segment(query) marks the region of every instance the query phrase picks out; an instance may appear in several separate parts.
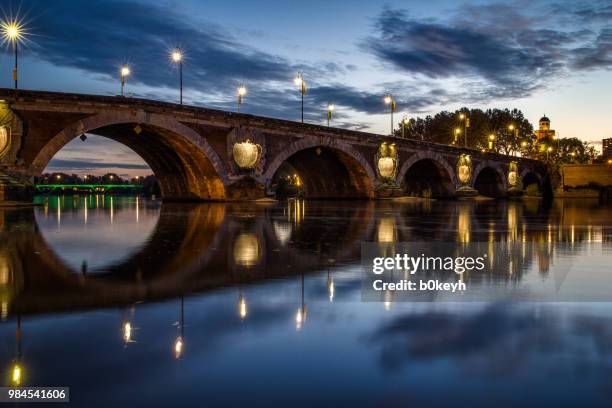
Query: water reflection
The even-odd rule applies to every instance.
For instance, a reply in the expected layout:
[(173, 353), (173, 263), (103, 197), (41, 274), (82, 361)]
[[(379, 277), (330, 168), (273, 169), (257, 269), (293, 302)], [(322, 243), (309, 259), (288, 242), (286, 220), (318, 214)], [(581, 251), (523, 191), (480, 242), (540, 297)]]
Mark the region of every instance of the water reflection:
[[(297, 405), (313, 406), (324, 387), (342, 377), (359, 388), (338, 384), (338, 393), (356, 403), (385, 402), (372, 396), (395, 389), (406, 372), (433, 382), (447, 384), (461, 402), (470, 401), (469, 386), (458, 377), (449, 378), (449, 372), (470, 371), (482, 384), (490, 386), (492, 372), (514, 384), (522, 384), (521, 376), (539, 368), (527, 362), (499, 371), (511, 356), (527, 355), (567, 375), (566, 368), (555, 364), (559, 355), (577, 348), (585, 351), (596, 338), (599, 353), (609, 359), (605, 344), (612, 344), (608, 306), (563, 306), (564, 314), (548, 307), (527, 309), (506, 304), (474, 305), (415, 304), (398, 302), (389, 291), (381, 303), (360, 303), (360, 242), (448, 241), (518, 248), (511, 257), (491, 256), (492, 273), (468, 273), (462, 278), (479, 285), (527, 285), (531, 288), (555, 283), (560, 259), (571, 257), (583, 273), (567, 278), (574, 290), (591, 291), (596, 271), (609, 260), (609, 245), (612, 240), (612, 213), (595, 202), (564, 200), (545, 208), (540, 201), (510, 202), (310, 202), (173, 205), (132, 198), (93, 196), (50, 198), (35, 209), (0, 209), (0, 300), (4, 322), (0, 327), (3, 344), (16, 344), (17, 351), (0, 351), (13, 383), (37, 385), (59, 382), (92, 391), (92, 384), (74, 374), (88, 367), (104, 366), (118, 374), (112, 389), (150, 390), (152, 405), (199, 396), (218, 397), (232, 406), (257, 393), (247, 386), (242, 398), (233, 391), (237, 380), (274, 395), (271, 385), (294, 375), (297, 382), (287, 382), (287, 390), (277, 390), (278, 404), (307, 381), (304, 372), (317, 373), (313, 394)], [(176, 366), (181, 365), (167, 397), (149, 388)], [(611, 360), (594, 361), (584, 353), (574, 363), (612, 373)], [(22, 316), (34, 315), (26, 324), (38, 337), (28, 336), (24, 355), (21, 350)], [(197, 378), (205, 385), (200, 389), (183, 388)], [(298, 350), (306, 356), (295, 366), (285, 362), (294, 361)], [(555, 347), (537, 347), (544, 335)], [(423, 398), (426, 389), (412, 388), (412, 394)], [(588, 243), (602, 244), (600, 252), (589, 249)], [(112, 391), (99, 402), (110, 406)], [(88, 377), (102, 378), (103, 373), (88, 371)], [(64, 361), (65, 367), (55, 371), (55, 361)], [(101, 307), (115, 309), (114, 313), (98, 312)], [(543, 380), (528, 376), (536, 384), (545, 386)], [(370, 379), (366, 382), (358, 376), (366, 371)], [(315, 367), (329, 367), (332, 360), (335, 368), (325, 371)], [(333, 397), (325, 403), (342, 404)], [(69, 350), (81, 350), (77, 359)]]

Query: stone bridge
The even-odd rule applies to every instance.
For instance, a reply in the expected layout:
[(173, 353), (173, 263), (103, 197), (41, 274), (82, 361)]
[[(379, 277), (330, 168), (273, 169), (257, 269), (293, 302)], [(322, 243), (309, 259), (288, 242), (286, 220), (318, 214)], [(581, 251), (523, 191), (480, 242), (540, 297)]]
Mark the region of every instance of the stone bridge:
[[(41, 174), (55, 154), (70, 141), (86, 133), (104, 136), (128, 146), (143, 158), (158, 178), (164, 200), (235, 200), (261, 198), (275, 195), (281, 182), (298, 174), (302, 194), (307, 198), (374, 198), (395, 195), (429, 195), (435, 197), (452, 197), (469, 190), (493, 197), (506, 196), (509, 190), (535, 183), (541, 188), (549, 181), (545, 166), (538, 161), (407, 139), (190, 106), (131, 98), (31, 91), (0, 89), (0, 183), (4, 186), (0, 200), (27, 199), (27, 181)], [(470, 172), (458, 177), (458, 162), (462, 156), (470, 156)], [(514, 166), (515, 162), (514, 177), (508, 175)]]

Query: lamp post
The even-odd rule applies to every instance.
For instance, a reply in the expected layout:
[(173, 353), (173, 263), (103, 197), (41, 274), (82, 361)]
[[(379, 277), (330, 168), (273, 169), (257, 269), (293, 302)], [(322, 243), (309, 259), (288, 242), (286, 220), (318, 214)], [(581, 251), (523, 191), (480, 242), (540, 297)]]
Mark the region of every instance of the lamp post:
[[(407, 116), (403, 116), (405, 117), (402, 120), (402, 138), (405, 138), (405, 129), (406, 127), (409, 123), (408, 117)], [(423, 140), (423, 134), (421, 134), (421, 140)]]
[(464, 113), (460, 113), (459, 118), (461, 122), (463, 122), (464, 131), (463, 129), (464, 135), (464, 147), (468, 148), (467, 147), (467, 128), (470, 127), (470, 121), (468, 115)]
[(455, 145), (457, 144), (458, 138), (461, 132), (461, 129), (457, 127), (457, 128), (454, 129), (454, 139), (452, 144)]
[(546, 149), (547, 155), (547, 162), (549, 159), (549, 155), (553, 150), (554, 149), (550, 146)]
[(521, 153), (521, 157), (526, 157), (528, 152), (527, 153), (527, 148), (528, 144), (527, 141), (523, 140), (521, 143), (521, 147), (522, 149)]
[(327, 109), (327, 124), (328, 128), (330, 126), (330, 122), (332, 118), (332, 114), (335, 107), (333, 104), (328, 104)]
[(127, 65), (123, 65), (125, 66), (122, 66), (120, 71), (121, 83), (121, 96), (125, 96), (125, 85), (127, 76), (129, 76), (131, 72), (129, 67)]
[(494, 143), (495, 139), (495, 135), (494, 134), (490, 134), (488, 137), (488, 145), (489, 151), (493, 151)]
[(180, 48), (177, 48), (172, 52), (171, 57), (174, 62), (178, 64), (179, 72), (179, 90), (180, 94), (179, 97), (180, 103), (182, 106), (183, 102), (183, 85), (182, 64), (183, 56), (182, 52)]
[(2, 22), (3, 36), (7, 42), (8, 41), (12, 43), (14, 54), (14, 66), (13, 71), (14, 89), (17, 90), (18, 88), (18, 43), (21, 37), (20, 26), (15, 20), (11, 22)]
[(390, 134), (393, 135), (393, 113), (395, 112), (396, 108), (396, 103), (395, 101), (390, 94), (389, 94), (384, 97), (384, 102), (385, 104), (390, 106), (390, 125), (391, 123), (390, 130), (391, 130)]
[(299, 87), (300, 92), (301, 96), (301, 122), (304, 123), (304, 96), (306, 92), (306, 83), (303, 77), (302, 73), (298, 73), (294, 80), (294, 84)]
[(240, 85), (237, 90), (237, 112), (240, 113), (240, 109), (242, 102), (243, 104), (243, 99), (247, 92), (247, 90), (245, 86), (244, 85)]

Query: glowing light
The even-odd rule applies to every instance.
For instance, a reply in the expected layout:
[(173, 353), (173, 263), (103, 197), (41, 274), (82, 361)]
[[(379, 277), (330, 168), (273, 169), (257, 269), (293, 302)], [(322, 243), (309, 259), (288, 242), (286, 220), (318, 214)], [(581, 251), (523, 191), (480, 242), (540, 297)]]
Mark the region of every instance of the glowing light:
[(172, 52), (171, 57), (174, 62), (178, 63), (182, 61), (183, 57), (181, 50), (177, 48)]
[(457, 135), (461, 133), (461, 129), (459, 128), (455, 128), (455, 134)]
[(526, 147), (527, 146), (527, 142), (526, 141), (522, 141), (521, 145), (522, 147)]
[(125, 322), (123, 326), (123, 339), (125, 343), (127, 343), (131, 342), (132, 334), (132, 327), (130, 322)]
[(333, 279), (329, 279), (328, 284), (329, 301), (332, 302), (333, 302), (334, 297), (335, 293), (335, 289)]
[(301, 73), (298, 73), (296, 77), (294, 79), (294, 84), (297, 86), (301, 86), (303, 83), (303, 78)]
[(491, 141), (495, 140), (495, 135), (491, 134), (490, 136), (489, 134), (489, 140)]
[(246, 87), (243, 85), (241, 85), (238, 89), (238, 95), (242, 97), (242, 96), (246, 95), (247, 91)]
[(553, 150), (553, 148), (552, 147), (548, 147), (547, 150), (548, 152), (552, 152)]
[(15, 363), (12, 369), (11, 378), (11, 384), (16, 387), (20, 385), (22, 380), (22, 370), (21, 366), (17, 363)]
[(130, 68), (126, 65), (125, 64), (122, 68), (121, 66), (121, 70), (120, 72), (122, 77), (130, 76), (131, 72)]
[(329, 112), (331, 112), (335, 109), (335, 105), (331, 104), (329, 104), (327, 109), (328, 109)]
[(408, 125), (409, 123), (409, 119), (406, 117), (404, 117), (402, 121), (404, 125)]
[(2, 32), (3, 37), (7, 40), (12, 41), (19, 41), (22, 37), (22, 31), (23, 33), (22, 27), (18, 21), (14, 20), (12, 21), (3, 21), (0, 25)]
[(183, 340), (181, 336), (180, 336), (175, 340), (174, 347), (175, 358), (178, 359), (181, 357), (183, 351), (184, 345)]
[(252, 233), (241, 233), (234, 242), (234, 252), (233, 254), (236, 265), (247, 267), (251, 267), (257, 264), (260, 258), (260, 247), (258, 239), (256, 235)]
[(384, 98), (384, 103), (388, 105), (389, 103), (390, 105), (392, 101), (392, 97), (390, 95), (386, 95)]
[(513, 124), (512, 124), (508, 126), (508, 129), (511, 131), (515, 129), (513, 128), (515, 128)]
[(459, 117), (462, 121), (465, 117), (465, 114), (461, 113), (459, 116)]
[(247, 314), (247, 305), (245, 300), (243, 296), (241, 294), (239, 302), (239, 311), (240, 319), (243, 320), (246, 318)]
[(296, 314), (295, 319), (296, 325), (296, 329), (299, 330), (301, 329), (306, 319), (306, 312), (305, 308), (299, 308)]
[(60, 180), (61, 179), (61, 175), (56, 175), (56, 179)]

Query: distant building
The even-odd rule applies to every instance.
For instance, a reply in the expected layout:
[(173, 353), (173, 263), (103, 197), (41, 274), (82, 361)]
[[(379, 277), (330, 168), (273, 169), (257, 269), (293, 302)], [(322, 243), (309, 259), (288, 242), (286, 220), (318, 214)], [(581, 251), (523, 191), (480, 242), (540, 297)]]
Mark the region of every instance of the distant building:
[(602, 139), (602, 155), (605, 160), (610, 159), (612, 159), (612, 138)]
[(550, 119), (544, 115), (539, 121), (539, 129), (534, 132), (538, 141), (543, 140), (551, 140), (555, 138), (555, 130), (550, 130)]

